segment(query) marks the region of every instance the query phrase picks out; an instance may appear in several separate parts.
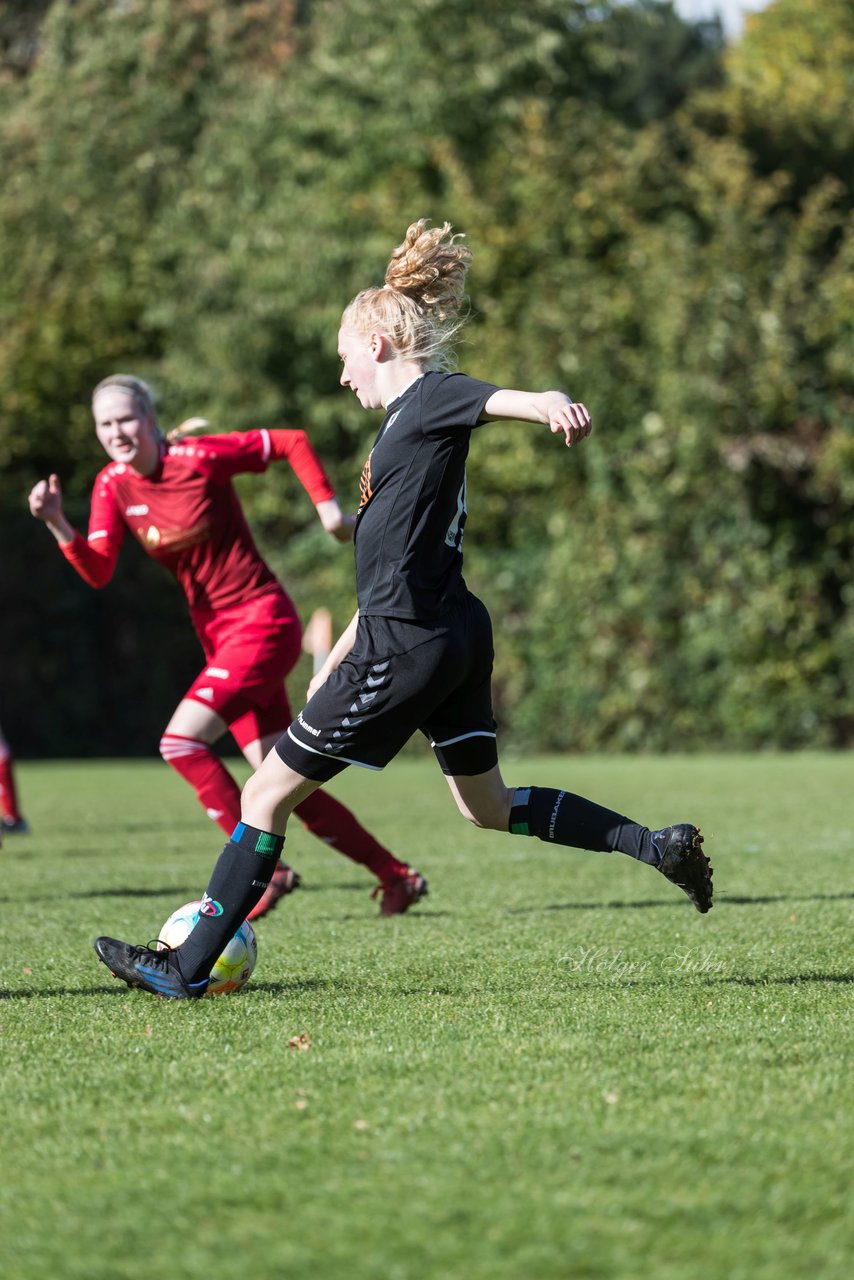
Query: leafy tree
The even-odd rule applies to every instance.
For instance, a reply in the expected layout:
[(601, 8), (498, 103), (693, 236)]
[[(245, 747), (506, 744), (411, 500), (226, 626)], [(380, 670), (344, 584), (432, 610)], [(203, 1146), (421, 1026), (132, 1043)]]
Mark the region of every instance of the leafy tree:
[(26, 75), (32, 67), (37, 54), (40, 26), (52, 0), (8, 0), (0, 11), (0, 84), (9, 82)]
[[(54, 2), (38, 31), (36, 60), (0, 79), (0, 161), (7, 179), (0, 202), (0, 490), (3, 535), (23, 553), (5, 560), (4, 598), (20, 603), (1, 639), (23, 673), (19, 688), (48, 688), (66, 730), (63, 750), (122, 749), (92, 718), (100, 699), (136, 749), (148, 745), (196, 657), (180, 604), (142, 556), (129, 556), (115, 587), (97, 597), (71, 578), (20, 508), (28, 483), (58, 466), (79, 519), (99, 460), (85, 401), (93, 381), (122, 365), (155, 381), (166, 421), (201, 412), (218, 427), (295, 424), (309, 427), (343, 496), (354, 490), (373, 425), (337, 385), (336, 330), (342, 308), (357, 289), (377, 278), (410, 217), (448, 218), (467, 233), (475, 256), (463, 367), (508, 386), (564, 385), (596, 410), (595, 436), (572, 455), (531, 427), (498, 424), (476, 434), (469, 463), (473, 513), (467, 544), (467, 578), (493, 605), (501, 635), (496, 680), (499, 712), (521, 743), (566, 748), (847, 743), (854, 729), (852, 588), (852, 224), (844, 92), (850, 19), (844, 4), (802, 4), (805, 34), (799, 40), (791, 0), (778, 0), (722, 58), (718, 27), (683, 25), (668, 4), (487, 0), (319, 0), (310, 4)], [(304, 609), (331, 602), (341, 623), (353, 604), (350, 558), (327, 546), (297, 490), (277, 471), (246, 483), (244, 498), (270, 558)], [(57, 750), (49, 725), (20, 716), (30, 749)]]
[(848, 0), (776, 0), (765, 11), (748, 19), (743, 37), (727, 53), (729, 125), (746, 141), (764, 172), (781, 168), (796, 178), (796, 194), (831, 174), (846, 184), (849, 201), (854, 181), (851, 159), (854, 148), (854, 122), (851, 110), (851, 68), (854, 63), (854, 9)]

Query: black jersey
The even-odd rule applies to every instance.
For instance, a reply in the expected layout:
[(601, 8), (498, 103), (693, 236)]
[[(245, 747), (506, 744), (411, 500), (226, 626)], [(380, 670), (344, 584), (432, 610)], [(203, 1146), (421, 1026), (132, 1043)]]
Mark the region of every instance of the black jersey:
[(465, 465), (472, 429), (477, 426), (486, 401), (499, 388), (461, 374), (427, 372), (390, 404), (362, 474), (355, 546), (359, 614), (430, 621), (440, 617), (460, 582), (462, 569), (461, 545), (466, 515)]

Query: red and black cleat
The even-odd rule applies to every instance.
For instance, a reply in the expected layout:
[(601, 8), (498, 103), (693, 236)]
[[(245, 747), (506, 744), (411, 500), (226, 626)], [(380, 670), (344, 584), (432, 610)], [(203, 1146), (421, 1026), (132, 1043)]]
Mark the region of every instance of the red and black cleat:
[(371, 894), (372, 899), (380, 895), (380, 916), (390, 916), (404, 913), (428, 893), (428, 885), (426, 879), (414, 869), (408, 868), (406, 874), (402, 877), (376, 886)]

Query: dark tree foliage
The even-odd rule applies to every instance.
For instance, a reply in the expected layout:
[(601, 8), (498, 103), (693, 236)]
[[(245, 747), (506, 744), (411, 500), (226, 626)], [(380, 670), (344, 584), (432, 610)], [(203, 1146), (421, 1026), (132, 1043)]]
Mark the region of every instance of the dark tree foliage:
[[(669, 3), (594, 4), (581, 0), (315, 0), (57, 1), (0, 13), (0, 592), (0, 722), (23, 754), (149, 752), (199, 658), (177, 588), (133, 546), (125, 549), (113, 584), (96, 594), (78, 580), (24, 506), (29, 485), (52, 469), (61, 474), (71, 517), (85, 529), (91, 480), (102, 462), (87, 409), (91, 385), (117, 368), (147, 376), (160, 391), (163, 425), (200, 413), (220, 428), (296, 424), (308, 428), (347, 504), (377, 424), (337, 384), (336, 331), (342, 308), (357, 289), (376, 281), (411, 218), (451, 219), (474, 249), (470, 319), (460, 366), (506, 386), (562, 386), (595, 410), (594, 437), (570, 454), (530, 426), (494, 425), (476, 434), (471, 453), (467, 579), (492, 605), (498, 638), (496, 697), (502, 727), (519, 745), (565, 749), (850, 745), (854, 659), (854, 430), (850, 69), (854, 36), (846, 0), (777, 0), (726, 48), (718, 24), (684, 24)], [(239, 483), (255, 531), (304, 613), (326, 603), (342, 625), (353, 608), (352, 559), (325, 539), (294, 477), (278, 468)]]
[(0, 84), (24, 76), (31, 70), (39, 51), (41, 23), (53, 0), (6, 0), (0, 10)]
[(564, 44), (561, 62), (569, 90), (580, 81), (585, 94), (627, 125), (638, 127), (670, 116), (689, 96), (722, 83), (723, 32), (718, 18), (689, 25), (680, 19), (671, 4), (652, 0), (640, 0), (634, 4), (617, 5), (599, 22), (590, 22), (585, 11), (577, 18), (569, 17), (569, 27), (579, 27), (580, 49)]

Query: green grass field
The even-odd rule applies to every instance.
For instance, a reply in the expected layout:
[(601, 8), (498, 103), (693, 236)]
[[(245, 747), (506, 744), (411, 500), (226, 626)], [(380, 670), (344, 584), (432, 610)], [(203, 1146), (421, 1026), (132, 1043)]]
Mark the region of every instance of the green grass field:
[[(572, 1277), (757, 1280), (848, 1277), (854, 1252), (852, 1130), (852, 758), (814, 755), (521, 761), (504, 768), (508, 782), (564, 785), (656, 826), (689, 818), (702, 824), (716, 876), (717, 906), (704, 918), (658, 874), (623, 857), (553, 849), (535, 841), (473, 831), (459, 818), (432, 761), (406, 758), (379, 776), (350, 770), (331, 789), (431, 880), (431, 895), (407, 917), (379, 920), (366, 873), (293, 828), (286, 851), (307, 885), (258, 925), (259, 967), (242, 994), (188, 1004), (160, 1001), (115, 982), (96, 960), (90, 942), (101, 931), (145, 943), (175, 906), (200, 894), (222, 841), (185, 786), (158, 762), (32, 764), (20, 767), (20, 784), (33, 833), (2, 848), (4, 933), (0, 1001), (3, 1178), (0, 1182), (0, 1272), (6, 1280), (104, 1280), (322, 1277), (346, 1280), (554, 1280)], [(308, 1051), (288, 1046), (300, 1034), (310, 1038)]]

